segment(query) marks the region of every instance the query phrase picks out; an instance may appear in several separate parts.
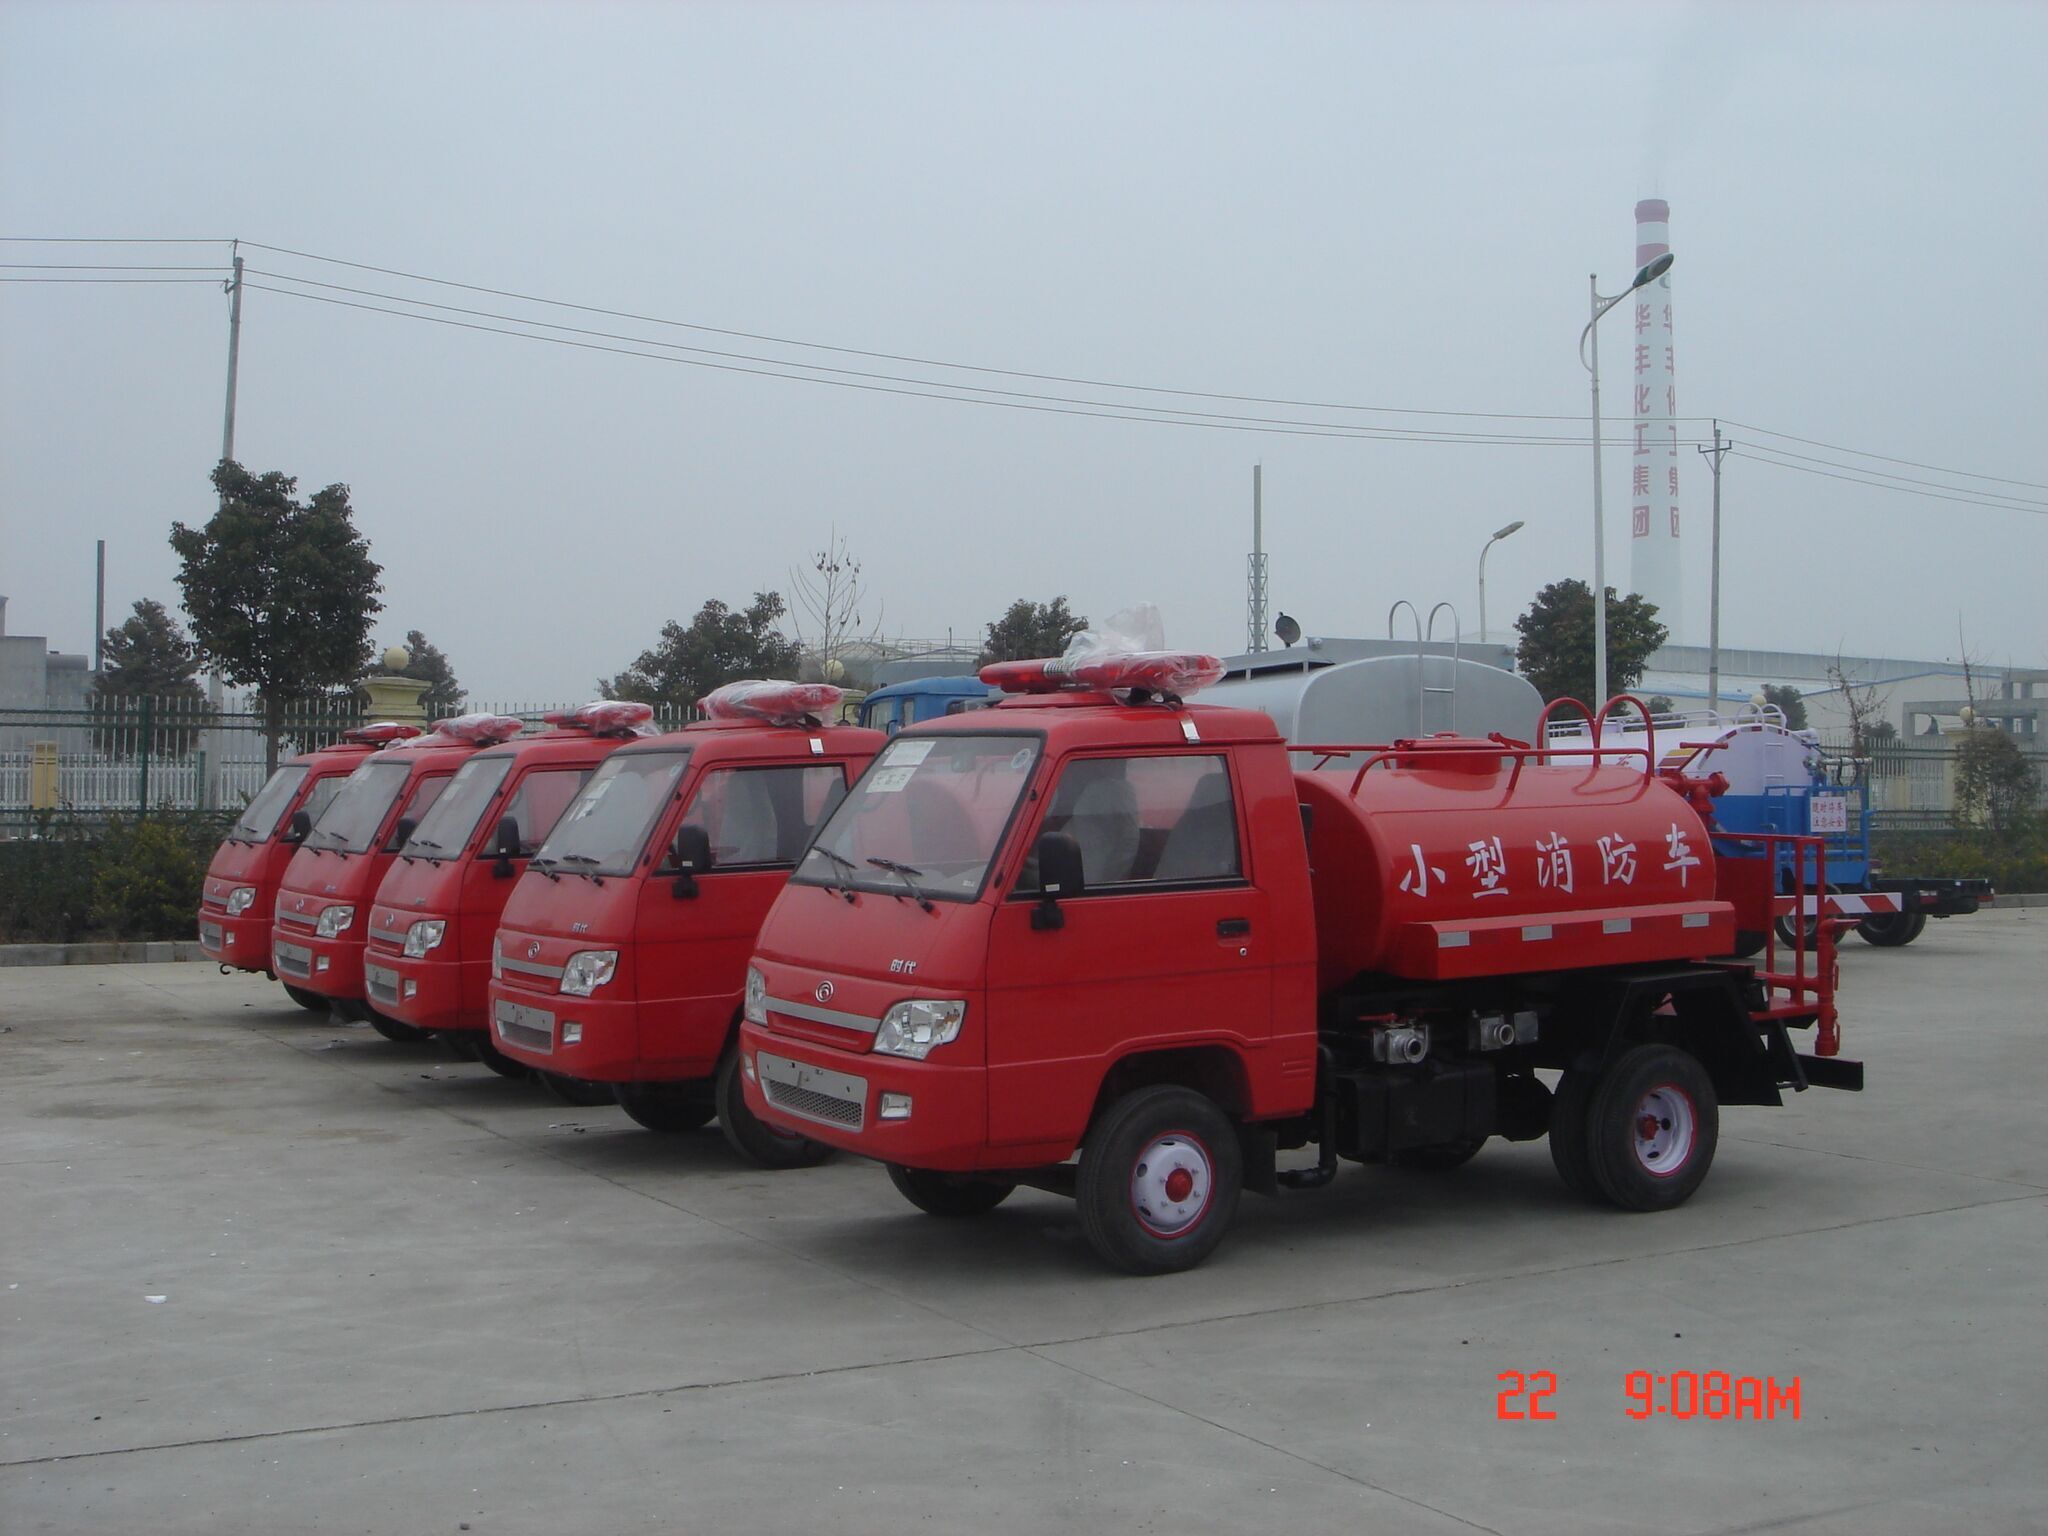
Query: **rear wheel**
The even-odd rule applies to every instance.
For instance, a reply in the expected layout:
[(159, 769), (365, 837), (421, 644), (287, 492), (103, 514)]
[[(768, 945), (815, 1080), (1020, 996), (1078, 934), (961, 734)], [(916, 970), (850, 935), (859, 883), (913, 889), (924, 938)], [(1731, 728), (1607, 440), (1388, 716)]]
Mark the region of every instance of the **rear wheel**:
[(432, 1038), (430, 1032), (387, 1017), (370, 1010), (366, 1010), (371, 1027), (387, 1039), (399, 1043), (420, 1043)]
[(1480, 1137), (1432, 1146), (1410, 1149), (1390, 1154), (1388, 1161), (1392, 1166), (1427, 1172), (1441, 1172), (1453, 1170), (1469, 1162), (1484, 1146), (1487, 1138)]
[[(1807, 917), (1797, 913), (1776, 919), (1774, 926), (1780, 941), (1789, 946), (1799, 942), (1799, 934), (1803, 927), (1805, 947), (1810, 950), (1818, 944), (1819, 926), (1823, 919), (1818, 915)], [(1830, 884), (1825, 888), (1828, 895), (1840, 894), (1840, 886)]]
[(832, 1154), (829, 1147), (800, 1134), (784, 1131), (758, 1118), (745, 1102), (736, 1050), (729, 1050), (720, 1064), (715, 1083), (715, 1113), (727, 1142), (742, 1156), (764, 1168), (783, 1169), (817, 1165)]
[(1213, 1101), (1187, 1088), (1161, 1085), (1135, 1090), (1113, 1103), (1091, 1129), (1080, 1162), (1075, 1197), (1084, 1235), (1103, 1261), (1132, 1274), (1153, 1274), (1189, 1269), (1203, 1260), (1221, 1243), (1236, 1208), (1242, 1176), (1241, 1155), (1236, 1130)]
[(717, 1112), (711, 1084), (707, 1082), (658, 1082), (654, 1083), (621, 1083), (613, 1086), (617, 1102), (635, 1122), (652, 1131), (673, 1134), (693, 1132), (707, 1125)]
[(299, 1006), (309, 1011), (324, 1014), (330, 1012), (330, 1001), (325, 995), (286, 983), (283, 988), (289, 998)]
[(548, 1093), (564, 1104), (577, 1107), (589, 1107), (615, 1103), (612, 1085), (593, 1082), (561, 1074), (540, 1071), (535, 1074)]
[(886, 1168), (891, 1182), (906, 1199), (926, 1213), (947, 1218), (969, 1217), (986, 1213), (1004, 1201), (1016, 1188), (1015, 1183), (981, 1180), (928, 1170), (911, 1169), (890, 1163)]
[(1634, 1211), (1667, 1210), (1687, 1200), (1705, 1179), (1718, 1142), (1718, 1102), (1710, 1077), (1695, 1056), (1664, 1045), (1641, 1045), (1627, 1051), (1601, 1079), (1587, 1118), (1591, 1167), (1599, 1189), (1615, 1205)]
[(1586, 1199), (1599, 1199), (1600, 1193), (1591, 1168), (1587, 1117), (1593, 1095), (1601, 1079), (1589, 1069), (1567, 1069), (1558, 1083), (1551, 1104), (1549, 1128), (1550, 1149), (1555, 1168), (1568, 1189)]
[(497, 1047), (487, 1031), (471, 1032), (467, 1036), (477, 1060), (501, 1077), (517, 1081), (527, 1080), (533, 1075), (532, 1068), (510, 1057)]
[(1768, 943), (1769, 933), (1765, 930), (1738, 930), (1732, 952), (1734, 958), (1749, 959), (1762, 952)]
[(1900, 947), (1912, 943), (1924, 930), (1928, 919), (1924, 912), (1902, 912), (1866, 916), (1857, 926), (1856, 932), (1867, 942), (1878, 947)]

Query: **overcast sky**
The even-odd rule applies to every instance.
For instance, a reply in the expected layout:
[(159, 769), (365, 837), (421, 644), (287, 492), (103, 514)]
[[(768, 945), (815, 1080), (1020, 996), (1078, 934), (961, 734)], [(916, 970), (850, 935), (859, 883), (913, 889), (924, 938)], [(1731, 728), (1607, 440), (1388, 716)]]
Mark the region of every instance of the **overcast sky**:
[[(973, 636), (1013, 598), (1065, 595), (1090, 616), (1150, 598), (1176, 644), (1242, 648), (1251, 464), (1264, 460), (1272, 597), (1312, 634), (1380, 635), (1393, 599), (1452, 600), (1475, 630), (1477, 553), (1501, 523), (1529, 523), (1489, 558), (1489, 621), (1500, 632), (1546, 581), (1591, 572), (1591, 478), (1578, 339), (1591, 271), (1613, 292), (1632, 267), (1636, 198), (1671, 201), (1679, 410), (1737, 421), (1736, 442), (2037, 503), (2037, 510), (1958, 504), (1731, 457), (1725, 483), (1725, 643), (1943, 658), (1957, 654), (2048, 666), (2048, 395), (2046, 6), (1287, 4), (104, 5), (12, 0), (0, 7), (0, 234), (230, 238), (648, 317), (633, 321), (535, 306), (244, 247), (251, 269), (661, 342), (1059, 397), (1039, 412), (828, 386), (494, 335), (258, 291), (256, 284), (396, 305), (252, 274), (245, 300), (237, 458), (315, 487), (345, 480), (386, 577), (380, 642), (423, 628), (482, 700), (579, 698), (710, 596), (742, 603), (839, 527), (861, 557), (888, 635)], [(220, 437), (228, 304), (217, 285), (0, 284), (0, 581), (11, 631), (91, 650), (93, 539), (109, 540), (109, 622), (142, 596), (176, 601), (169, 523), (204, 520)], [(1568, 438), (1531, 446), (1241, 432), (1065, 413), (1133, 402), (1304, 422)], [(1319, 405), (1179, 399), (820, 352), (651, 324), (660, 319), (920, 359)], [(8, 246), (7, 262), (226, 263), (227, 246)], [(1684, 450), (1690, 634), (1705, 641), (1709, 474)], [(1627, 585), (1626, 450), (1609, 463), (1609, 579)], [(1554, 421), (1371, 414), (1355, 406), (1551, 415)], [(1608, 410), (1627, 409), (1618, 330), (1609, 351)]]

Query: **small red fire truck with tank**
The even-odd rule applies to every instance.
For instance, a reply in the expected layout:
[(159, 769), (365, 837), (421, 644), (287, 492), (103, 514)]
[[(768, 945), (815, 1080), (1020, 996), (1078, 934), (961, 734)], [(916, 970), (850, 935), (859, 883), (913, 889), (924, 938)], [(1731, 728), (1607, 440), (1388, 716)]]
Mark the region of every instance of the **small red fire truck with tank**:
[(512, 889), (493, 948), (488, 995), (493, 1044), (506, 1058), (543, 1073), (606, 1087), (633, 1118), (649, 1129), (682, 1133), (718, 1119), (729, 1144), (764, 1167), (798, 1166), (826, 1155), (816, 1141), (758, 1122), (739, 1093), (732, 1067), (743, 979), (761, 921), (810, 835), (887, 738), (859, 727), (824, 725), (842, 697), (836, 686), (746, 681), (727, 685), (704, 698), (705, 721), (622, 747), (605, 759)]
[(524, 1077), (529, 1069), (502, 1056), (489, 1041), (487, 993), (492, 943), (515, 879), (603, 759), (622, 744), (651, 733), (652, 706), (637, 702), (603, 701), (544, 717), (550, 729), (481, 750), (466, 760), (400, 850), (377, 891), (368, 920), (364, 967), (365, 997), (379, 1015), (443, 1037), (506, 1076)]
[(272, 934), (272, 968), (284, 983), (319, 997), (343, 1015), (363, 1019), (391, 1040), (424, 1039), (424, 1032), (380, 1013), (366, 1000), (363, 966), (370, 906), (400, 848), (471, 754), (520, 733), (524, 722), (509, 716), (470, 714), (439, 722), (430, 734), (416, 735), (406, 726), (369, 727), (361, 734), (383, 737), (390, 743), (357, 766), (315, 822), (303, 810), (293, 815), (290, 828), (300, 842), (285, 870), (276, 896)]
[[(202, 952), (225, 968), (271, 973), (271, 935), (277, 889), (302, 836), (293, 825), (302, 811), (308, 826), (317, 821), (350, 773), (383, 743), (420, 734), (418, 727), (387, 722), (346, 731), (335, 744), (297, 755), (278, 767), (244, 809), (211, 860), (202, 892), (197, 932)], [(287, 982), (284, 990), (300, 1005), (323, 1013), (329, 1009), (327, 997)]]
[[(1288, 743), (1264, 713), (1180, 702), (1222, 670), (1213, 657), (1150, 654), (995, 665), (982, 676), (1011, 695), (988, 710), (914, 725), (895, 736), (817, 835), (766, 919), (747, 979), (739, 1062), (748, 1102), (762, 1118), (882, 1162), (909, 1201), (938, 1216), (983, 1213), (1022, 1184), (1071, 1194), (1097, 1254), (1133, 1273), (1183, 1269), (1221, 1240), (1241, 1190), (1327, 1183), (1343, 1159), (1450, 1169), (1491, 1138), (1549, 1139), (1556, 1169), (1572, 1189), (1634, 1211), (1674, 1207), (1695, 1192), (1715, 1153), (1721, 1104), (1778, 1104), (1785, 1088), (1861, 1086), (1861, 1065), (1837, 1058), (1832, 928), (1757, 967), (1726, 959), (1735, 937), (1807, 895), (1771, 891), (1768, 858), (1716, 860), (1710, 840), (1712, 781), (1658, 773), (1653, 745), (1536, 748), (1505, 738), (1438, 736), (1379, 745)], [(1317, 1165), (1278, 1172), (1277, 1152), (1313, 1146)], [(1790, 1031), (1817, 1028), (1815, 1053), (1796, 1050)]]

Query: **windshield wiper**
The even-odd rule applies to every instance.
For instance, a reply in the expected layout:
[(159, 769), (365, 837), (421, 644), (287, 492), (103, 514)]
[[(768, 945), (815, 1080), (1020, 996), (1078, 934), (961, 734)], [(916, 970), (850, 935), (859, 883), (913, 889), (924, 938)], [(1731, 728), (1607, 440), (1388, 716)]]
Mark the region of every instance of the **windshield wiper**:
[[(576, 853), (567, 853), (559, 856), (554, 862), (563, 864), (580, 865), (599, 865), (603, 859), (599, 856)], [(593, 870), (586, 869), (575, 871), (584, 875), (598, 885), (602, 885), (602, 876)]]
[(552, 881), (559, 881), (560, 876), (554, 872), (555, 861), (551, 859), (546, 860), (536, 857), (529, 862), (528, 868), (542, 873)]
[(838, 893), (849, 903), (854, 902), (854, 894), (848, 878), (849, 873), (857, 872), (858, 867), (852, 861), (821, 845), (814, 845), (811, 851), (827, 858), (835, 868), (835, 885)]
[(922, 875), (923, 871), (917, 868), (888, 858), (871, 856), (866, 860), (868, 864), (896, 874), (921, 908), (927, 912), (935, 911), (934, 904), (913, 881), (912, 877)]

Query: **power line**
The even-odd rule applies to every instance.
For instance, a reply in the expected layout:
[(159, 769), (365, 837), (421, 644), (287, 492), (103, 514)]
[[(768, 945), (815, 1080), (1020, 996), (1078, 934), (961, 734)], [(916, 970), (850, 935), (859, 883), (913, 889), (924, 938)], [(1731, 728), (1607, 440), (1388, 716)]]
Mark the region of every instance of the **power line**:
[(0, 270), (63, 271), (142, 271), (153, 272), (176, 271), (225, 271), (225, 267), (219, 264), (100, 264), (78, 263), (0, 263)]
[(2048, 508), (2021, 505), (1981, 499), (1975, 496), (1915, 490), (1905, 486), (1867, 479), (1858, 476), (1831, 472), (1763, 456), (1757, 452), (1738, 448), (1732, 450), (1733, 456), (1770, 466), (1825, 478), (1941, 501), (1979, 506), (2014, 512), (2031, 512), (2037, 515), (2048, 515)]
[(2048, 502), (2038, 498), (2022, 497), (1975, 487), (1967, 487), (1909, 477), (1775, 448), (1771, 445), (1754, 445), (1762, 451), (1781, 457), (1848, 473), (1880, 477), (1871, 483), (1890, 482), (1955, 492), (2015, 503), (2028, 508), (2048, 510)]
[(218, 286), (221, 281), (220, 277), (183, 278), (157, 277), (34, 277), (8, 276), (0, 278), (0, 283), (117, 284), (164, 284), (195, 283)]
[(17, 244), (100, 245), (110, 244), (121, 245), (131, 244), (152, 245), (175, 244), (233, 244), (232, 239), (227, 237), (42, 237), (16, 236), (0, 236), (0, 243)]
[(1942, 473), (2048, 490), (2048, 484), (2012, 479), (1945, 467), (1902, 458), (1895, 458), (1862, 450), (1778, 432), (1723, 418), (1731, 426), (1741, 427), (1745, 430), (1834, 451)]

